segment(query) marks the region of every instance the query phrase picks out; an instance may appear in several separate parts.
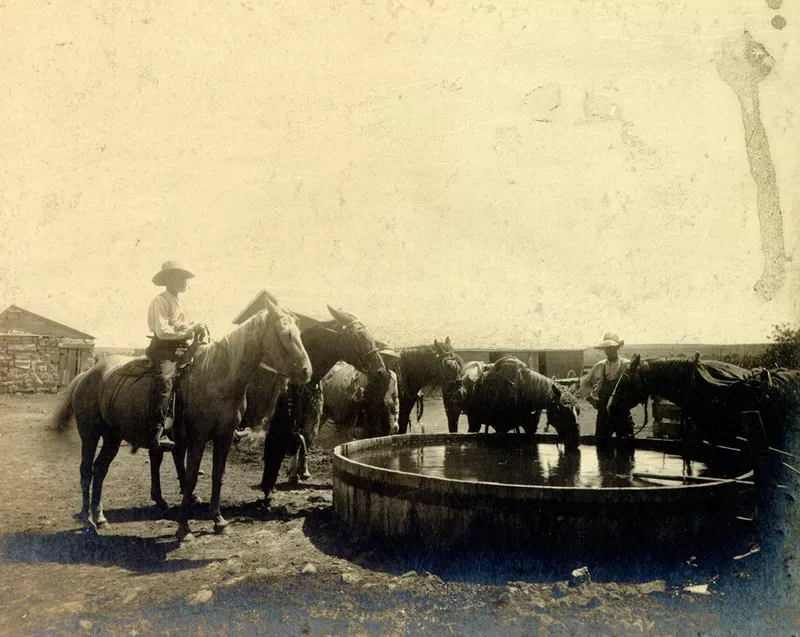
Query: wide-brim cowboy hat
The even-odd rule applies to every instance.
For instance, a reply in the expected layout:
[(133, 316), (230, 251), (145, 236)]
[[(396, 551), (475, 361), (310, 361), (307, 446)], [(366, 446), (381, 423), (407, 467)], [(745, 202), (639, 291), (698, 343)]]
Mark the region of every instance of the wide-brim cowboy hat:
[(616, 333), (606, 333), (603, 338), (603, 340), (600, 344), (595, 347), (595, 349), (620, 348), (624, 346), (625, 341), (620, 339)]
[(184, 267), (177, 261), (167, 261), (162, 264), (160, 271), (152, 278), (152, 282), (156, 285), (161, 286), (166, 285), (167, 281), (166, 280), (168, 275), (173, 272), (180, 273), (185, 279), (193, 278), (195, 275)]

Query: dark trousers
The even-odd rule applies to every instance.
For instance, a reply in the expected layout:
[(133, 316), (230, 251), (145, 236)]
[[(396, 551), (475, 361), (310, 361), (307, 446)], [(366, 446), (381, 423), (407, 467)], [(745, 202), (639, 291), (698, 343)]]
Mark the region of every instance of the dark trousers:
[(613, 419), (607, 410), (607, 403), (610, 398), (614, 388), (614, 384), (604, 380), (598, 392), (599, 403), (597, 407), (596, 428), (595, 433), (596, 438), (606, 439), (612, 437), (615, 433), (618, 438), (632, 438), (634, 435), (634, 422), (632, 416), (629, 411), (618, 415)]
[(154, 379), (151, 395), (151, 408), (150, 413), (154, 415), (153, 427), (156, 429), (162, 425), (169, 412), (174, 380), (177, 369), (177, 362), (185, 351), (188, 344), (184, 341), (172, 341), (162, 340), (154, 337), (146, 351), (146, 356), (159, 372)]

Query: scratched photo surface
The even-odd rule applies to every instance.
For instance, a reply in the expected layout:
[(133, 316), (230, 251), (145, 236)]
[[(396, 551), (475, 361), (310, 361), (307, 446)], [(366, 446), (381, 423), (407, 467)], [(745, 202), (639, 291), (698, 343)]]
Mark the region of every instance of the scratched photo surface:
[[(797, 587), (798, 504), (780, 504), (780, 537), (771, 553), (745, 528), (730, 552), (594, 559), (568, 550), (556, 555), (461, 550), (433, 557), (410, 547), (379, 547), (341, 523), (334, 511), (333, 446), (356, 437), (468, 431), (453, 384), (470, 386), (494, 354), (512, 353), (546, 378), (576, 379), (604, 355), (594, 347), (612, 333), (623, 357), (763, 352), (778, 326), (800, 327), (800, 0), (701, 2), (571, 0), (555, 3), (422, 0), (329, 0), (317, 2), (32, 2), (0, 0), (0, 537), (0, 634), (344, 634), (673, 635), (800, 634)], [(168, 260), (193, 274), (180, 297), (185, 325), (202, 324), (208, 337), (183, 375), (207, 389), (161, 408), (148, 365), (114, 356), (144, 356), (152, 332), (151, 302), (163, 289), (152, 281)], [(190, 439), (187, 465), (147, 451), (156, 411), (184, 410)], [(580, 482), (580, 465), (559, 453), (537, 459), (536, 475)], [(583, 396), (558, 405), (574, 415), (572, 434), (594, 434), (596, 410)], [(274, 424), (292, 412), (298, 434), (263, 449)], [(800, 460), (786, 455), (786, 502), (798, 496)], [(613, 477), (622, 471), (584, 448), (584, 466)], [(637, 437), (653, 433), (646, 406), (632, 409)], [(568, 438), (566, 426), (548, 411), (538, 428)], [(577, 352), (580, 358), (556, 365), (545, 351)]]

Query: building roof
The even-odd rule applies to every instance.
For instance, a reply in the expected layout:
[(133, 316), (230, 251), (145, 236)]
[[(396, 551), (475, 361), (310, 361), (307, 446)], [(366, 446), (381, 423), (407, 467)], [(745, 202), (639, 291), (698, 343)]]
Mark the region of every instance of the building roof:
[[(239, 325), (260, 311), (266, 308), (268, 295), (273, 302), (277, 303), (277, 298), (265, 289), (262, 289), (245, 307), (233, 320), (233, 323)], [(293, 311), (298, 318), (300, 331), (308, 327), (321, 322), (321, 321)]]
[(487, 352), (491, 353), (502, 352), (559, 352), (580, 352), (584, 351), (583, 348), (566, 348), (526, 347), (513, 347), (509, 348), (499, 347), (485, 348), (481, 347), (477, 348), (463, 347), (454, 347), (454, 352)]
[(56, 336), (79, 339), (95, 339), (95, 337), (12, 304), (0, 314), (0, 333), (23, 333), (39, 335)]

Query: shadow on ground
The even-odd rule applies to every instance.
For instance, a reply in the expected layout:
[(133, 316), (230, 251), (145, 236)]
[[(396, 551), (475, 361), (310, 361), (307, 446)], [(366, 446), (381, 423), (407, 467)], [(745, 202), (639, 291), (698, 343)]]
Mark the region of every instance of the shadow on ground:
[(134, 572), (146, 574), (161, 572), (171, 572), (202, 567), (214, 560), (167, 559), (168, 555), (177, 545), (173, 534), (157, 538), (144, 538), (135, 536), (110, 534), (92, 535), (79, 530), (72, 530), (45, 535), (17, 534), (0, 537), (0, 563), (43, 563), (80, 564), (104, 566), (115, 565)]

